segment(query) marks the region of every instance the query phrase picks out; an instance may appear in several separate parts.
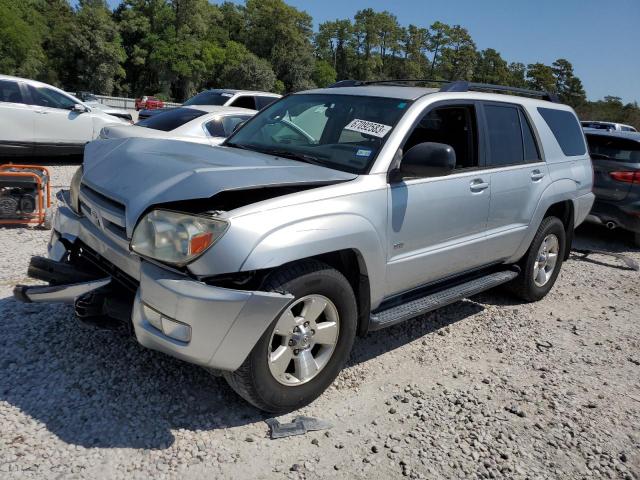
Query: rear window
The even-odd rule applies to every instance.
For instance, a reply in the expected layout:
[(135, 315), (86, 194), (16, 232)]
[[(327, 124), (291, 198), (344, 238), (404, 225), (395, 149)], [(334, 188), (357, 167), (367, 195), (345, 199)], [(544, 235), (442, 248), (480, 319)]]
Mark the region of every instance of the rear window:
[(640, 163), (640, 142), (631, 140), (601, 135), (586, 134), (590, 152), (594, 160), (610, 160), (631, 163)]
[(574, 114), (568, 111), (546, 108), (537, 108), (539, 112), (551, 130), (559, 144), (563, 152), (567, 156), (575, 156), (586, 154), (586, 149), (582, 130)]
[(184, 102), (183, 105), (187, 106), (190, 105), (224, 105), (233, 95), (232, 93), (205, 91), (198, 94)]
[(171, 131), (205, 114), (205, 111), (189, 108), (178, 108), (163, 112), (138, 122), (136, 125), (152, 129), (164, 131)]

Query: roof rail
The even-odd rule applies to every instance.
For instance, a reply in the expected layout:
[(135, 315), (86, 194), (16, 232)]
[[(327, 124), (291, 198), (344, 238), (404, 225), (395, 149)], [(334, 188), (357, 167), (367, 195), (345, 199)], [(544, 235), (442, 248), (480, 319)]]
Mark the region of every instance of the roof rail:
[(453, 81), (433, 79), (389, 79), (387, 80), (374, 80), (370, 81), (352, 80), (340, 80), (327, 88), (353, 87), (372, 85), (390, 85), (403, 86), (407, 84), (426, 83), (433, 83), (444, 84), (440, 89), (441, 92), (458, 92), (477, 91), (498, 92), (509, 93), (532, 97), (536, 97), (556, 103), (561, 103), (559, 97), (556, 93), (545, 91), (540, 91), (508, 86), (462, 81)]
[(457, 92), (480, 91), (512, 93), (525, 96), (536, 97), (556, 103), (560, 103), (559, 97), (556, 93), (507, 86), (463, 81), (454, 81), (446, 84), (439, 90), (442, 92)]
[(446, 84), (451, 82), (446, 80), (428, 79), (387, 79), (383, 80), (372, 80), (368, 81), (354, 80), (341, 80), (329, 86), (328, 88), (353, 87), (357, 86), (378, 85), (392, 85), (403, 86), (410, 83), (431, 83)]

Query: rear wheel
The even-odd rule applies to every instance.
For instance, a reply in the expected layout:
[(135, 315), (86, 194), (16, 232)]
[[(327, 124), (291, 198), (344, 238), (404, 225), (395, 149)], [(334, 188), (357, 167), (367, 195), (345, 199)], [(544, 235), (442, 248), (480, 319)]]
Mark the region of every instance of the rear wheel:
[(566, 237), (563, 223), (556, 217), (547, 217), (542, 222), (527, 252), (520, 263), (522, 270), (519, 276), (509, 285), (511, 289), (519, 298), (530, 302), (540, 300), (551, 290), (558, 276), (565, 253)]
[(237, 371), (224, 374), (226, 380), (237, 393), (255, 406), (268, 412), (281, 413), (299, 408), (313, 401), (331, 384), (342, 368), (350, 353), (356, 333), (357, 313), (356, 299), (350, 284), (341, 273), (325, 264), (311, 260), (283, 267), (272, 274), (264, 290), (289, 292), (296, 298), (267, 329), (243, 364)]
[(640, 232), (634, 232), (634, 245), (639, 248), (640, 248)]

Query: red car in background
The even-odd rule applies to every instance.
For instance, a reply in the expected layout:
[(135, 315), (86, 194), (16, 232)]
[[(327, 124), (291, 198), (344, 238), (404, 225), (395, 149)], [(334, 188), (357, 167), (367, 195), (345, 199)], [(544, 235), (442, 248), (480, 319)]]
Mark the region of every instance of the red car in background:
[(143, 96), (135, 100), (135, 110), (138, 111), (142, 109), (150, 109), (148, 110), (164, 108), (164, 102), (161, 100), (151, 96)]

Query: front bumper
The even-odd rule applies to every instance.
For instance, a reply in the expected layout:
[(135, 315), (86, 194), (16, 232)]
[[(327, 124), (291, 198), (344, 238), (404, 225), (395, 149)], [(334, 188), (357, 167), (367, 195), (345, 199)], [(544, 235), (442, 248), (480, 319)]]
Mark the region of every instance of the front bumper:
[[(269, 325), (293, 299), (292, 295), (268, 292), (234, 290), (209, 285), (192, 278), (141, 260), (129, 252), (124, 252), (85, 218), (79, 217), (65, 204), (61, 204), (55, 216), (51, 240), (48, 247), (49, 257), (58, 262), (77, 244), (84, 245), (93, 250), (92, 255), (98, 255), (115, 269), (119, 269), (138, 282), (132, 312), (132, 321), (136, 338), (140, 344), (148, 348), (160, 351), (192, 363), (215, 369), (232, 371), (239, 368)], [(73, 301), (77, 296), (101, 285), (94, 281), (95, 285), (86, 283), (56, 286), (54, 290), (55, 296), (48, 294), (47, 287), (28, 287), (15, 296), (26, 295), (30, 301), (38, 302)], [(158, 327), (157, 315), (165, 318), (168, 324), (187, 326), (190, 333), (185, 341), (170, 337), (173, 332)]]

